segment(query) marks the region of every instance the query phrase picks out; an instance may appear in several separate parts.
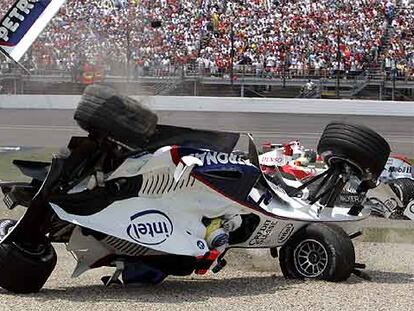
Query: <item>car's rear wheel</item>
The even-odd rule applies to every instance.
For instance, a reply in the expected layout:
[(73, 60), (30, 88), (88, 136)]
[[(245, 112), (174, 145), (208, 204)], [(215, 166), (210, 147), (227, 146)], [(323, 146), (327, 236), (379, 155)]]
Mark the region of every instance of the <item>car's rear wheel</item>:
[(318, 152), (323, 158), (326, 163), (330, 166), (334, 165), (339, 162), (347, 162), (354, 170), (357, 175), (370, 176), (375, 180), (379, 177), (386, 163), (390, 153), (390, 147), (383, 137), (371, 129), (364, 126), (348, 123), (332, 122), (326, 126), (322, 134), (317, 147)]
[(343, 281), (348, 279), (354, 269), (355, 263), (355, 251), (351, 240), (347, 234), (339, 227), (335, 225), (319, 224), (310, 224), (300, 230), (291, 237), (280, 250), (279, 255), (279, 260), (282, 272), (286, 278), (299, 279), (315, 279), (331, 281)]

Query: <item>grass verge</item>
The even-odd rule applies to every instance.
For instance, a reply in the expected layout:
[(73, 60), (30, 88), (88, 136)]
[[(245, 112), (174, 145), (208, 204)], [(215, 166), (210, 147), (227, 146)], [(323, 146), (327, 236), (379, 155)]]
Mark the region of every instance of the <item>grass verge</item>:
[(0, 180), (19, 181), (23, 181), (27, 179), (23, 176), (20, 172), (12, 163), (13, 159), (25, 160), (49, 162), (53, 153), (57, 151), (56, 149), (48, 148), (33, 148), (20, 151), (12, 152), (4, 152), (0, 153)]

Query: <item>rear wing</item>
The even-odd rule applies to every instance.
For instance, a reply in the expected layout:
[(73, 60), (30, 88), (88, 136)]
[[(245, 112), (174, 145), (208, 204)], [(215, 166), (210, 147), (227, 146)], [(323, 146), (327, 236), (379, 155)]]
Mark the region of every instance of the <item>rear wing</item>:
[(33, 43), (50, 21), (57, 13), (66, 0), (17, 0), (0, 22), (0, 52), (17, 63)]

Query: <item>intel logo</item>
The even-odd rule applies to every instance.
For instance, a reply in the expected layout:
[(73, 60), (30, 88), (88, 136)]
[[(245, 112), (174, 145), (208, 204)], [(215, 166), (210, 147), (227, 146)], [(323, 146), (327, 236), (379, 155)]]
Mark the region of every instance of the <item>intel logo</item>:
[(165, 213), (155, 210), (150, 210), (141, 212), (134, 215), (130, 218), (131, 222), (127, 228), (127, 233), (130, 238), (135, 241), (141, 244), (148, 245), (156, 245), (160, 244), (164, 242), (172, 235), (173, 231), (173, 225), (169, 217)]

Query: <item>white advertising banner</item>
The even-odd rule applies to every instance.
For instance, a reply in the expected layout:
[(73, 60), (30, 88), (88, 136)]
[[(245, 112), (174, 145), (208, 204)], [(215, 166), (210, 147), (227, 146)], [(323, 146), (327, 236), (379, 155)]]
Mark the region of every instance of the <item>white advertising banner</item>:
[(18, 62), (24, 54), (30, 47), (46, 26), (57, 13), (66, 0), (17, 0), (0, 22), (0, 47), (3, 53), (15, 61)]

